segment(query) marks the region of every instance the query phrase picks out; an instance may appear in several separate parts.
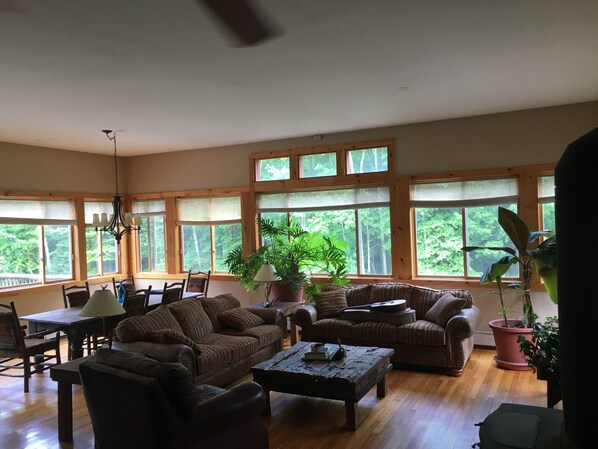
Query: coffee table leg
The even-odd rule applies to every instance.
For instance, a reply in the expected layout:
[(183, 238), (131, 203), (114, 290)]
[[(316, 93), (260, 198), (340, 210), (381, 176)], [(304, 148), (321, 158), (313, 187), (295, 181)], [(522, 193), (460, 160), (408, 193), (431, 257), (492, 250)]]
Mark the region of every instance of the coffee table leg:
[(356, 431), (358, 423), (357, 416), (357, 403), (352, 401), (345, 401), (346, 417), (346, 427), (350, 430)]
[(382, 398), (386, 396), (386, 387), (385, 376), (383, 376), (381, 380), (377, 383), (377, 397), (378, 397)]
[(266, 400), (266, 405), (262, 413), (263, 416), (271, 416), (271, 412), (270, 395), (270, 391), (265, 389), (264, 389)]
[(291, 336), (290, 334), (291, 341), (291, 345), (295, 345), (298, 341), (299, 340), (298, 335), (298, 331), (297, 326), (294, 319), (292, 315), (291, 314), (290, 321), (290, 330)]
[(58, 438), (60, 442), (72, 441), (73, 437), (73, 427), (72, 404), (72, 385), (66, 382), (58, 381)]

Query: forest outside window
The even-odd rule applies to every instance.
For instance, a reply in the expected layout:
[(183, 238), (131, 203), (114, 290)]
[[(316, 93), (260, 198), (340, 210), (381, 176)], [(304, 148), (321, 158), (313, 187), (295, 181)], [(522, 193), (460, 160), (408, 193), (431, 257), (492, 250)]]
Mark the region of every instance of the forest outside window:
[(266, 194), (259, 194), (257, 200), (257, 209), (261, 217), (277, 222), (283, 220), (297, 220), (303, 229), (309, 232), (318, 231), (344, 241), (347, 247), (348, 270), (349, 274), (378, 275), (388, 275), (392, 273), (390, 230), (390, 204), (389, 189), (385, 187), (365, 187), (361, 188)]
[(388, 171), (388, 147), (376, 147), (378, 148), (356, 149), (347, 151), (346, 165), (348, 174), (355, 174), (379, 172), (383, 172)]
[(290, 179), (290, 161), (289, 157), (282, 157), (278, 158), (261, 159), (256, 161), (256, 181), (265, 181), (286, 180)]
[(165, 224), (165, 204), (163, 200), (134, 200), (132, 206), (132, 212), (138, 215), (140, 229), (137, 233), (137, 254), (138, 270), (141, 272), (166, 272)]
[(101, 276), (118, 273), (119, 272), (118, 245), (115, 238), (111, 235), (100, 231), (97, 233), (93, 224), (93, 214), (99, 214), (106, 213), (108, 217), (113, 213), (112, 203), (108, 201), (103, 202), (99, 201), (85, 201), (84, 205), (86, 233), (86, 250), (87, 272), (88, 277)]
[(71, 226), (76, 223), (73, 203), (69, 201), (28, 199), (24, 200), (2, 199), (0, 203), (0, 288), (32, 284), (43, 284), (58, 281), (73, 279)]
[(182, 266), (184, 271), (192, 270), (196, 271), (229, 272), (224, 262), (230, 251), (242, 245), (241, 204), (239, 195), (231, 197), (193, 198), (185, 198), (177, 199), (177, 221), (181, 234)]
[(540, 176), (538, 179), (538, 194), (541, 211), (541, 218), (542, 222), (540, 228), (544, 230), (556, 230), (555, 211), (555, 196), (554, 175), (549, 176)]
[(321, 153), (319, 154), (304, 155), (300, 156), (300, 178), (309, 178), (331, 176), (337, 176), (337, 166), (336, 153)]
[[(498, 223), (497, 217), (499, 205), (516, 212), (518, 197), (518, 186), (516, 178), (500, 179), (421, 183), (411, 185), (411, 206), (414, 210), (416, 275), (421, 276), (464, 277), (479, 277), (497, 257), (497, 253), (490, 251), (479, 251), (464, 253), (461, 248), (468, 245), (498, 247), (511, 246), (510, 241)], [(518, 277), (518, 266), (513, 266), (503, 277), (514, 278)]]

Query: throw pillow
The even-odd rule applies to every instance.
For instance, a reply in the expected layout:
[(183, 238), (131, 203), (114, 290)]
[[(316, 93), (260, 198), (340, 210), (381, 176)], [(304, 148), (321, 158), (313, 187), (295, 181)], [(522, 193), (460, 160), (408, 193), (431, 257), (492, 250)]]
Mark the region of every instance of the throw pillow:
[(244, 308), (239, 307), (237, 308), (230, 309), (218, 314), (218, 318), (225, 326), (234, 328), (240, 331), (244, 331), (250, 328), (265, 324), (264, 320), (255, 314)]
[(315, 306), (318, 314), (318, 319), (331, 318), (337, 317), (341, 311), (347, 307), (347, 302), (345, 289), (330, 290), (332, 291), (321, 292), (314, 295)]
[(170, 329), (160, 329), (162, 330), (151, 331), (146, 334), (146, 341), (158, 343), (177, 344), (183, 344), (188, 346), (192, 348), (197, 355), (201, 354), (201, 349), (199, 345), (191, 339), (185, 335), (177, 331)]
[(465, 307), (467, 301), (463, 298), (458, 298), (449, 293), (445, 293), (441, 298), (437, 300), (434, 304), (426, 313), (424, 317), (424, 320), (433, 322), (443, 327), (445, 327), (448, 321)]

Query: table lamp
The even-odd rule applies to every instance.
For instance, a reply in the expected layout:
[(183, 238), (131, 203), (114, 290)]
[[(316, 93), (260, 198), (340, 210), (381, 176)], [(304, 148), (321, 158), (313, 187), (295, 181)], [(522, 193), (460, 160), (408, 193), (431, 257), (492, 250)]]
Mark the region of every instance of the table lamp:
[(280, 277), (276, 275), (276, 271), (274, 266), (270, 264), (263, 264), (258, 271), (253, 279), (254, 281), (262, 283), (266, 282), (264, 307), (270, 307), (275, 300), (269, 301), (269, 296), (272, 285), (272, 282), (280, 280)]
[(102, 286), (101, 290), (95, 291), (79, 313), (80, 316), (89, 317), (97, 317), (102, 318), (103, 330), (103, 335), (106, 336), (105, 317), (120, 315), (126, 312), (122, 305), (118, 301), (114, 294), (111, 291), (107, 290), (107, 286)]

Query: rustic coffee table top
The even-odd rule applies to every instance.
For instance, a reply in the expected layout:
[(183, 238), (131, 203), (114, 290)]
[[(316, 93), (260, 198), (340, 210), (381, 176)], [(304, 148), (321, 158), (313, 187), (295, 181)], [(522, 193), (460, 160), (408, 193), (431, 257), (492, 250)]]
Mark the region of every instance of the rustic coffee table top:
[(344, 346), (346, 353), (345, 359), (337, 361), (302, 361), (303, 355), (310, 350), (310, 342), (301, 342), (276, 354), (272, 358), (257, 365), (251, 369), (255, 381), (268, 390), (324, 398), (358, 402), (376, 383), (381, 380), (392, 366), (389, 360), (394, 351), (387, 348), (352, 346)]

